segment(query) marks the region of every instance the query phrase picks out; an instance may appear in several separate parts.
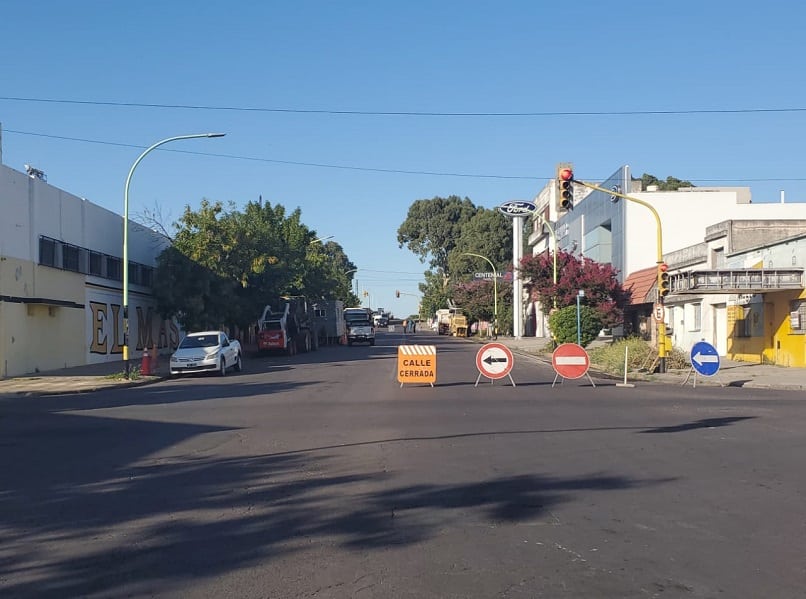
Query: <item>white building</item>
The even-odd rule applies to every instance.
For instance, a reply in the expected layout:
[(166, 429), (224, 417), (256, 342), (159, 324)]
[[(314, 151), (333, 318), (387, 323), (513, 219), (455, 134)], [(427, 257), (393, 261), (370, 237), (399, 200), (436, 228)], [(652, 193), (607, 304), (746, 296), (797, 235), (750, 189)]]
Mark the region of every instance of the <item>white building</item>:
[[(97, 205), (48, 184), (42, 172), (32, 168), (25, 174), (0, 164), (0, 277), (0, 378), (122, 359), (123, 335), (122, 290), (123, 218)], [(130, 221), (129, 250), (129, 317), (131, 360), (139, 359), (143, 347), (174, 348), (179, 340), (179, 330), (173, 322), (161, 320), (155, 311), (151, 287), (156, 258), (169, 242), (166, 238)]]
[[(664, 255), (702, 242), (706, 227), (727, 220), (806, 220), (806, 203), (776, 203), (752, 204), (750, 188), (738, 187), (712, 188), (684, 188), (673, 192), (641, 191), (641, 181), (632, 181), (629, 167), (624, 165), (596, 187), (628, 195), (651, 205), (659, 219), (645, 206), (602, 191), (590, 191), (579, 183), (575, 184), (574, 205), (570, 211), (560, 208), (555, 182), (551, 180), (535, 199), (537, 209), (529, 242), (535, 255), (553, 249), (553, 239), (543, 220), (551, 221), (556, 237), (557, 249), (613, 265), (619, 272), (620, 281), (624, 283), (629, 274), (657, 265), (659, 254)], [(707, 324), (715, 342), (720, 348), (726, 350), (725, 334), (728, 327), (727, 312), (723, 312)], [(536, 336), (548, 336), (545, 319), (536, 318)], [(719, 247), (716, 243), (712, 263), (719, 264)], [(531, 304), (527, 309), (538, 313), (539, 307)]]

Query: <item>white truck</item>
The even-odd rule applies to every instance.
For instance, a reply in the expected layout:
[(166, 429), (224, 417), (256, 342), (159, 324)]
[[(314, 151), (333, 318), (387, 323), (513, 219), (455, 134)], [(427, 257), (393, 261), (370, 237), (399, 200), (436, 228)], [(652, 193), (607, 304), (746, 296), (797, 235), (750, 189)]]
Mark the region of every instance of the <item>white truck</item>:
[(352, 320), (347, 324), (348, 330), (347, 337), (348, 345), (352, 346), (355, 342), (366, 342), (371, 346), (375, 346), (375, 328), (372, 322), (367, 317), (363, 320)]
[(225, 376), (228, 369), (232, 368), (240, 372), (242, 368), (242, 350), (239, 340), (230, 339), (223, 331), (205, 331), (203, 332), (191, 333), (184, 337), (170, 359), (170, 376), (203, 372), (216, 372), (221, 376)]

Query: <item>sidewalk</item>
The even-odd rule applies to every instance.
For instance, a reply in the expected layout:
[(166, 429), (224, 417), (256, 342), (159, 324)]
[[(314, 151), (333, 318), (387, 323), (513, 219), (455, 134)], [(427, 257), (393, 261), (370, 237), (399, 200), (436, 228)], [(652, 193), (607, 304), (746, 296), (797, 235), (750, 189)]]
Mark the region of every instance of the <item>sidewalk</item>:
[(111, 388), (123, 388), (156, 382), (168, 376), (168, 356), (161, 356), (151, 376), (139, 376), (140, 360), (130, 360), (130, 369), (134, 372), (130, 381), (125, 378), (123, 361), (109, 362), (81, 366), (3, 379), (0, 379), (0, 398), (11, 396), (28, 396), (57, 395), (69, 393), (80, 393)]
[[(796, 390), (806, 390), (806, 369), (733, 361), (721, 358), (719, 372), (713, 378), (697, 375), (696, 386), (725, 386), (767, 389)], [(497, 341), (504, 344), (516, 353), (527, 355), (550, 364), (552, 355), (543, 351), (549, 341), (543, 338), (516, 338), (499, 337)], [(634, 384), (658, 383), (672, 385), (682, 385), (689, 375), (687, 385), (692, 386), (695, 373), (687, 370), (670, 370), (663, 374), (655, 373), (628, 373), (627, 382)], [(591, 369), (592, 376), (597, 376), (595, 365)], [(610, 378), (617, 378), (610, 375), (601, 375)], [(623, 377), (618, 379), (623, 382)]]
[[(129, 381), (123, 377), (123, 361), (82, 366), (4, 379), (0, 379), (0, 398), (79, 393), (112, 388), (123, 388), (156, 382), (168, 376), (168, 355), (163, 355), (159, 360), (151, 376), (138, 376)], [(722, 359), (720, 369), (715, 377), (697, 376), (696, 385), (701, 386), (727, 386), (751, 388), (792, 390), (806, 390), (806, 369), (791, 368), (731, 361)], [(499, 337), (497, 341), (509, 347), (514, 353), (550, 364), (552, 355), (544, 352), (548, 340), (541, 338), (523, 338)], [(646, 384), (681, 385), (690, 373), (687, 385), (693, 385), (694, 374), (687, 370), (671, 370), (664, 374), (628, 373), (627, 382), (637, 385)], [(616, 380), (616, 377), (597, 373), (594, 366), (591, 370), (592, 376), (600, 376)], [(484, 344), (492, 340), (473, 337), (471, 341)], [(140, 361), (131, 360), (131, 369), (140, 369)]]

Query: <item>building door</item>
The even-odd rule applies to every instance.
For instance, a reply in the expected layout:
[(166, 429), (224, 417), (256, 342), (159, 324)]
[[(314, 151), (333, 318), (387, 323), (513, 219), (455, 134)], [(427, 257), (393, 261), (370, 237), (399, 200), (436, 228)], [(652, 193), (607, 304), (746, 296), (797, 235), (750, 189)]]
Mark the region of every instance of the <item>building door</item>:
[(727, 320), (727, 313), (726, 304), (713, 304), (713, 317), (714, 345), (719, 355), (724, 357), (727, 353), (727, 337), (728, 333)]

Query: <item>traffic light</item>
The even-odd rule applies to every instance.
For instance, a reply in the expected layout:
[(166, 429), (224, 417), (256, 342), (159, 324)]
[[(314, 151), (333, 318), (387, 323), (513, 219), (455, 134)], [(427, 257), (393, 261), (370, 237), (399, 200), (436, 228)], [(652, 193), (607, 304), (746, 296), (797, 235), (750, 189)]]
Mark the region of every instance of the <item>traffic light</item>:
[(400, 296), (400, 291), (398, 290), (396, 290), (395, 294), (398, 299)]
[(573, 170), (569, 167), (563, 167), (558, 169), (558, 190), (560, 207), (565, 210), (572, 210), (574, 194), (573, 189)]
[(670, 285), (669, 274), (667, 271), (669, 267), (665, 264), (660, 264), (658, 267), (658, 293), (660, 298), (666, 297), (670, 292)]

